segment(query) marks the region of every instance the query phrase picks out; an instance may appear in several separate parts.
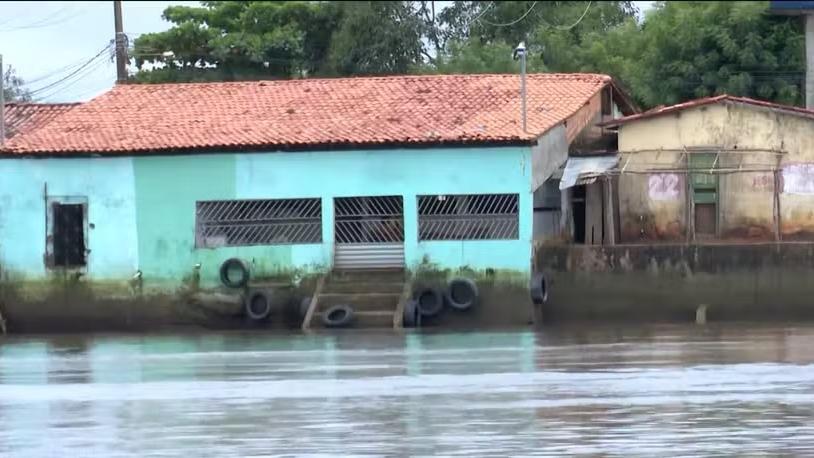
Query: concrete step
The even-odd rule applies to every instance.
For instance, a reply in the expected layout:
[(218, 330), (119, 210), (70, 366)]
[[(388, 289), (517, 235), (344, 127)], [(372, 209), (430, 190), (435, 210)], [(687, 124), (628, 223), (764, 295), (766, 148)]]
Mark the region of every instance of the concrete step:
[(349, 293), (333, 293), (321, 294), (319, 298), (319, 310), (323, 311), (334, 305), (344, 304), (353, 307), (354, 311), (387, 311), (391, 313), (395, 310), (402, 292), (396, 293), (365, 293), (361, 294)]
[(404, 290), (404, 281), (366, 281), (358, 282), (342, 281), (340, 282), (328, 282), (323, 289), (323, 293), (400, 293)]
[[(393, 322), (393, 311), (355, 311), (352, 328), (392, 328)], [(324, 328), (322, 321), (322, 313), (315, 313), (313, 319), (311, 328)]]
[(404, 269), (367, 269), (363, 270), (336, 270), (332, 272), (328, 280), (331, 283), (341, 283), (345, 282), (358, 283), (367, 283), (376, 281), (381, 282), (403, 282), (406, 275)]

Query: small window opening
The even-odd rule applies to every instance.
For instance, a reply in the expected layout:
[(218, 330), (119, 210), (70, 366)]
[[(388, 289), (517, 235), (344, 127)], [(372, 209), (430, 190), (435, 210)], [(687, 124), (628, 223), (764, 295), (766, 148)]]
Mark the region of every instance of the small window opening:
[(58, 267), (74, 267), (86, 265), (86, 253), (84, 227), (84, 209), (82, 204), (69, 204), (53, 203), (53, 247), (54, 265)]

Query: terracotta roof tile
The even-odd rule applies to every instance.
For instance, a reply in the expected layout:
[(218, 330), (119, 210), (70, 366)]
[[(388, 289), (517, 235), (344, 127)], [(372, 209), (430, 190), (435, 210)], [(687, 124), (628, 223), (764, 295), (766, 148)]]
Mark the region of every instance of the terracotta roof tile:
[(383, 145), (530, 141), (575, 113), (599, 91), (611, 83), (611, 77), (595, 74), (533, 74), (527, 76), (527, 100), (528, 134), (520, 126), (519, 76), (515, 75), (468, 75), (412, 76), (243, 82), (140, 85), (120, 85), (38, 129), (16, 137), (7, 144), (7, 152), (25, 154), (39, 153), (114, 154), (184, 150), (252, 149), (289, 149), (346, 145)]
[(5, 139), (9, 139), (18, 134), (29, 132), (35, 129), (43, 127), (52, 121), (58, 116), (76, 107), (79, 103), (38, 104), (36, 103), (6, 103), (4, 109), (5, 131)]
[(620, 125), (637, 120), (646, 119), (669, 114), (692, 108), (719, 103), (732, 103), (743, 104), (785, 112), (796, 115), (814, 118), (814, 111), (799, 107), (788, 105), (779, 104), (771, 102), (744, 97), (734, 96), (725, 94), (716, 96), (696, 99), (669, 106), (659, 106), (647, 111), (615, 119), (600, 125), (608, 127)]

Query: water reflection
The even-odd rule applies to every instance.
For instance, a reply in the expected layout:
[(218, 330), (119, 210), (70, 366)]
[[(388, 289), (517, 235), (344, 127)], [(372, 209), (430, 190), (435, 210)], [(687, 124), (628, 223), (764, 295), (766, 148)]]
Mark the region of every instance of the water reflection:
[(759, 453), (808, 455), (814, 453), (814, 352), (814, 327), (734, 327), (558, 328), (543, 332), (388, 334), (339, 333), (327, 335), (208, 334), (181, 336), (84, 336), (8, 339), (0, 347), (0, 456), (233, 456), (307, 454), (454, 455), (581, 454), (624, 455), (693, 455)]

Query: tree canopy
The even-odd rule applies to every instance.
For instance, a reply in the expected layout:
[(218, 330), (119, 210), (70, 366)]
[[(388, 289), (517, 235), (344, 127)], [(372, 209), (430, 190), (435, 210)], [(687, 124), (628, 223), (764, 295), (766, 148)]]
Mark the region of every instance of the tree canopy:
[(769, 15), (766, 1), (657, 2), (641, 20), (632, 1), (455, 1), (443, 9), (429, 1), (206, 1), (199, 7), (168, 7), (162, 16), (174, 25), (168, 31), (138, 36), (131, 51), (139, 71), (134, 78), (140, 82), (227, 80), (419, 73), (511, 73), (519, 71), (511, 52), (521, 40), (527, 44), (529, 71), (558, 72), (600, 72), (612, 75), (646, 108), (724, 92), (790, 103), (801, 103), (804, 69), (803, 36), (800, 18)]
[(31, 100), (31, 96), (28, 90), (23, 87), (24, 83), (23, 79), (16, 75), (16, 70), (10, 65), (4, 69), (3, 76), (3, 93), (5, 102), (26, 102)]

